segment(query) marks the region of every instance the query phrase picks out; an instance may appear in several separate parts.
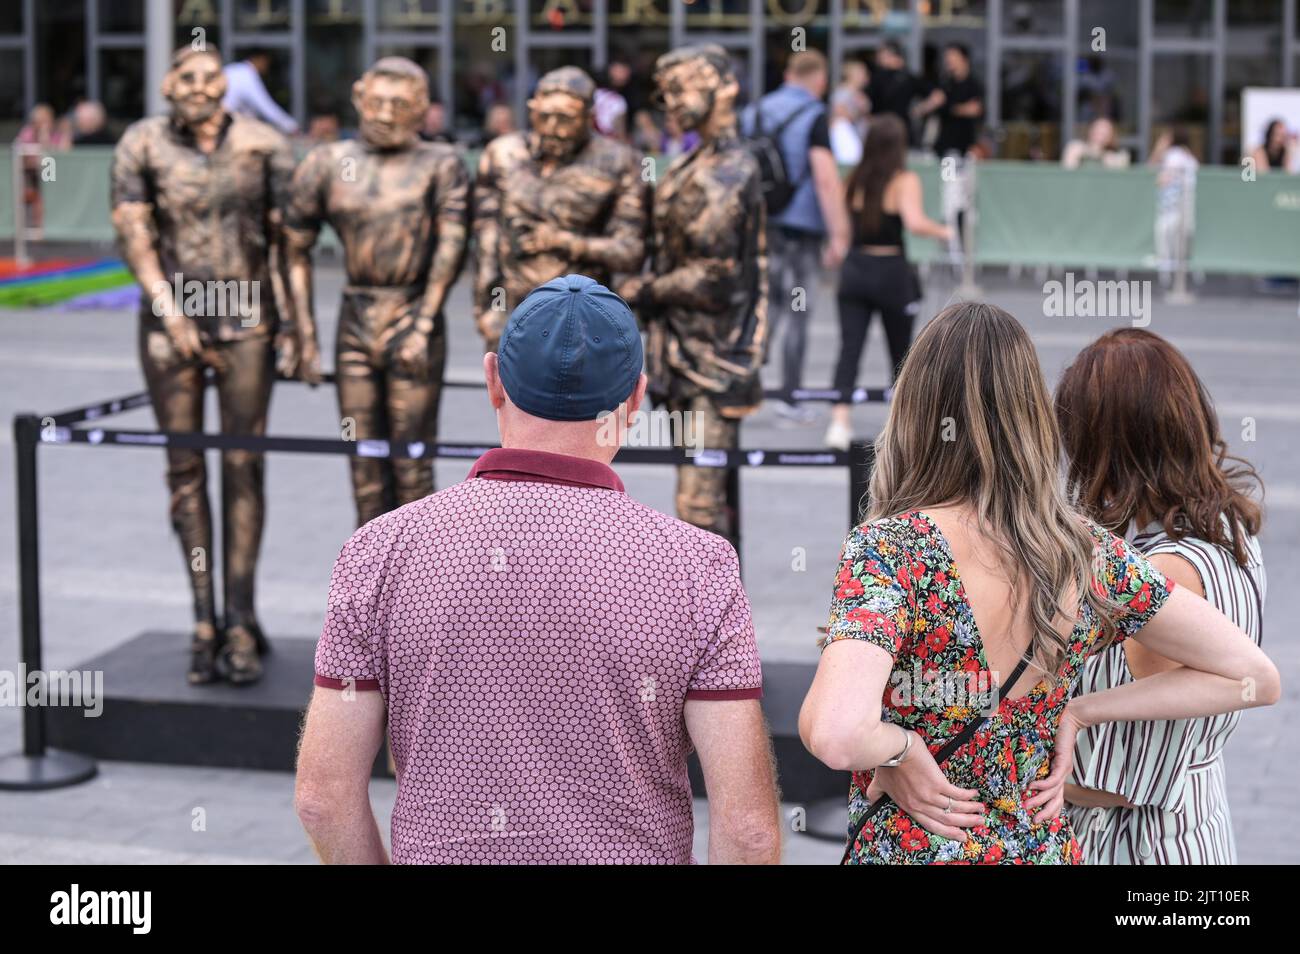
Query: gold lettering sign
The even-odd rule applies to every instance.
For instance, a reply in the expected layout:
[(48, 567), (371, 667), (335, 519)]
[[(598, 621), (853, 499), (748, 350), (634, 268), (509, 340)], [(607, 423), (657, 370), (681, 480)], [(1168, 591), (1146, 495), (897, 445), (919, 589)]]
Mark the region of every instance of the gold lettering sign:
[[(661, 9), (655, 0), (625, 0), (622, 10), (610, 9), (609, 16), (610, 25), (623, 26), (648, 25), (660, 25), (667, 24), (670, 18), (666, 9)], [(674, 0), (675, 3), (683, 0)]]
[(177, 14), (177, 22), (182, 24), (215, 23), (217, 19), (217, 13), (214, 7), (213, 0), (185, 0), (184, 5)]
[(381, 6), (380, 17), (384, 26), (404, 28), (426, 26), (436, 26), (439, 21), (438, 12), (425, 9), (423, 0), (388, 0)]
[(787, 11), (784, 6), (782, 0), (768, 0), (768, 15), (769, 19), (783, 25), (792, 26), (806, 24), (812, 21), (817, 12), (819, 0), (804, 0), (802, 8), (795, 11)]

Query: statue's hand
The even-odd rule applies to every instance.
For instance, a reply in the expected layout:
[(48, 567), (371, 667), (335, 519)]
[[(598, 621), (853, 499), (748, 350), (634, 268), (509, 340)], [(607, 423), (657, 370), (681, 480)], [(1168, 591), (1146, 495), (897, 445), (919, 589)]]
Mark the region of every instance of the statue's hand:
[(538, 254), (554, 251), (562, 251), (572, 258), (572, 253), (574, 234), (546, 222), (539, 222), (519, 237), (519, 248), (527, 254)]
[(321, 377), (319, 348), (314, 336), (305, 336), (293, 328), (286, 328), (277, 333), (275, 345), (277, 352), (277, 372), (286, 379), (300, 380), (314, 386), (320, 383)]
[(418, 379), (426, 378), (429, 373), (429, 335), (414, 329), (405, 334), (398, 344), (393, 354), (394, 366), (401, 374)]
[(163, 326), (175, 350), (186, 360), (191, 360), (201, 355), (204, 348), (197, 324), (194, 319), (178, 312), (173, 308), (164, 311), (162, 315)]

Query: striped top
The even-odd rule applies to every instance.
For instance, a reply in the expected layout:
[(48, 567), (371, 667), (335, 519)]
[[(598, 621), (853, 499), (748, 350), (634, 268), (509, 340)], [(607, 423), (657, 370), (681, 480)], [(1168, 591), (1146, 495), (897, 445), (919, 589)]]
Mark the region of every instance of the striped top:
[[(1240, 719), (1240, 710), (1207, 718), (1146, 722), (1110, 722), (1080, 732), (1076, 744), (1073, 783), (1122, 795), (1135, 805), (1156, 806), (1166, 811), (1181, 812), (1187, 793), (1189, 771), (1217, 760)], [(1208, 600), (1260, 645), (1262, 637), (1262, 611), (1267, 581), (1257, 538), (1246, 537), (1247, 567), (1238, 566), (1230, 550), (1195, 538), (1173, 539), (1157, 524), (1149, 525), (1132, 539), (1133, 545), (1148, 557), (1169, 553), (1187, 560), (1198, 573)], [(1095, 692), (1133, 681), (1123, 647), (1118, 645), (1089, 659), (1081, 683), (1081, 692)]]

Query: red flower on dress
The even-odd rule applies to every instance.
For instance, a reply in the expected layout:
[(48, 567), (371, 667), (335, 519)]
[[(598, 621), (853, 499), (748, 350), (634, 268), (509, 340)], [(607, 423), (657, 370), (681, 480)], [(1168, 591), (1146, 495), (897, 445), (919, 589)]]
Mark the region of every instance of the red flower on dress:
[(911, 852), (922, 851), (929, 847), (929, 839), (927, 834), (921, 829), (917, 828), (913, 828), (904, 833), (900, 840), (901, 847), (905, 850)]
[(926, 637), (925, 641), (931, 651), (937, 653), (942, 652), (949, 640), (949, 630), (945, 627), (939, 627), (933, 631)]
[(864, 591), (864, 587), (860, 581), (856, 579), (851, 579), (838, 587), (835, 594), (837, 599), (842, 599), (856, 597), (862, 595)]
[(1150, 607), (1152, 597), (1150, 584), (1147, 582), (1143, 582), (1137, 594), (1126, 604), (1131, 608), (1140, 613), (1145, 613)]

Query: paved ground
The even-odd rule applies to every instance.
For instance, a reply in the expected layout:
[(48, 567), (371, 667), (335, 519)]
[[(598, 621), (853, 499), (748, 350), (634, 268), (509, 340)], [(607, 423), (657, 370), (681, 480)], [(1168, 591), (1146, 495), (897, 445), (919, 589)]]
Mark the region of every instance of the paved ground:
[[(1277, 297), (1242, 281), (1208, 291), (1191, 307), (1156, 303), (1151, 328), (1183, 347), (1214, 393), (1229, 442), (1256, 463), (1268, 486), (1268, 521), (1262, 538), (1273, 584), (1267, 608), (1266, 645), (1283, 670), (1287, 698), (1274, 709), (1247, 713), (1228, 751), (1230, 792), (1242, 861), (1300, 861), (1293, 840), (1276, 837), (1290, 819), (1300, 764), (1300, 735), (1285, 728), (1300, 715), (1300, 649), (1286, 622), (1300, 613), (1300, 596), (1286, 581), (1300, 554), (1300, 329), (1294, 293)], [(81, 447), (43, 448), (40, 454), (40, 506), (46, 665), (71, 667), (147, 628), (186, 629), (189, 598), (166, 516), (162, 455), (157, 451)], [(39, 795), (0, 794), (0, 861), (305, 861), (311, 857), (291, 812), (291, 778), (273, 773), (105, 764), (97, 781), (77, 789)], [(0, 312), (0, 631), (0, 670), (17, 668), (16, 556), (9, 418), (18, 411), (51, 412), (140, 389), (133, 316), (125, 312)], [(744, 474), (744, 563), (762, 651), (767, 659), (813, 659), (816, 627), (825, 621), (829, 580), (846, 523), (847, 483), (842, 471), (758, 469)], [(347, 465), (341, 458), (278, 455), (268, 464), (268, 525), (258, 583), (262, 623), (274, 635), (312, 636), (318, 631), (330, 567), (352, 524)], [(1031, 330), (1050, 382), (1080, 347), (1111, 324), (1104, 319), (1045, 317), (1040, 277), (986, 278), (986, 295), (1014, 312)], [(338, 436), (333, 393), (284, 384), (272, 400), (271, 434)], [(490, 440), (494, 426), (481, 392), (452, 389), (444, 399), (443, 432), (448, 440)], [(475, 377), (480, 354), (463, 283), (452, 293), (449, 376)], [(765, 409), (744, 425), (747, 447), (818, 447), (825, 423), (790, 427)], [(827, 383), (837, 343), (833, 302), (822, 290), (815, 313), (807, 384)], [(644, 465), (621, 470), (632, 495), (662, 510), (672, 507), (672, 470)], [(834, 861), (835, 846), (792, 835), (786, 859), (801, 862)], [(861, 383), (884, 384), (883, 339), (873, 328)], [(927, 281), (926, 316), (934, 313), (951, 295), (952, 282), (936, 274)], [(0, 753), (18, 744), (19, 712), (0, 707)], [(319, 272), (317, 301), (336, 302), (340, 272), (328, 266)], [(884, 407), (866, 405), (856, 411), (856, 425), (864, 437), (878, 431)], [(386, 816), (394, 799), (391, 781), (371, 787), (377, 811)], [(445, 461), (437, 469), (440, 486), (462, 478), (469, 464)], [(148, 410), (117, 417), (122, 426), (153, 427)], [(707, 820), (700, 803), (697, 853), (702, 857)], [(1240, 441), (1245, 417), (1255, 420), (1256, 441)], [(196, 808), (204, 809), (206, 831), (192, 831)], [(332, 341), (333, 316), (324, 315), (323, 339)]]

